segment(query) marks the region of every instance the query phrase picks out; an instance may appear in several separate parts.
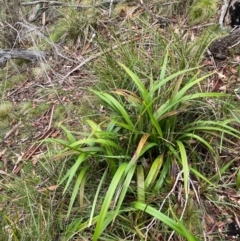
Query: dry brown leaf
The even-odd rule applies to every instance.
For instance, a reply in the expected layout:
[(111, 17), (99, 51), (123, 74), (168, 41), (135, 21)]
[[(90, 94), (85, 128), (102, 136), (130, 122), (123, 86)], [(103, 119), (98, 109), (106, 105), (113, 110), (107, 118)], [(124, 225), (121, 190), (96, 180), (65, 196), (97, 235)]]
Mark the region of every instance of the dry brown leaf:
[(57, 189), (58, 185), (54, 185), (47, 187), (48, 190), (52, 191)]

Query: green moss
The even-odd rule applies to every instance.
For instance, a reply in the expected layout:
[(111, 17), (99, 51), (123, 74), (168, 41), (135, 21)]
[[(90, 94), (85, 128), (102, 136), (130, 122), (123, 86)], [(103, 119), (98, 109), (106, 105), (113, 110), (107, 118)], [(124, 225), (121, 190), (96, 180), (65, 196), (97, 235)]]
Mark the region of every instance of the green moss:
[(22, 114), (20, 115), (27, 113), (25, 112), (29, 112), (29, 111), (32, 107), (32, 103), (30, 102), (21, 102), (18, 107), (18, 113)]
[(4, 119), (0, 118), (0, 141), (1, 143), (3, 139), (6, 133), (6, 132), (10, 130), (10, 126), (9, 125), (10, 121), (9, 118), (5, 117)]
[(65, 119), (67, 111), (66, 113), (66, 111), (65, 107), (62, 105), (60, 105), (56, 107), (54, 113), (54, 119), (61, 120)]
[(49, 104), (45, 103), (42, 103), (38, 105), (34, 107), (33, 107), (30, 109), (29, 110), (28, 114), (33, 117), (37, 117), (36, 116), (41, 114), (46, 111), (46, 110), (50, 108)]
[(19, 84), (26, 80), (26, 76), (24, 75), (18, 74), (20, 75), (15, 75), (11, 76), (8, 80), (9, 81), (13, 84)]
[(2, 85), (0, 87), (0, 93), (3, 95), (6, 90), (10, 90), (11, 89), (15, 86), (19, 86), (20, 84), (26, 80), (26, 76), (24, 75), (19, 74), (17, 75), (13, 75), (9, 77), (7, 76), (7, 72), (6, 74), (4, 70), (1, 74), (0, 72), (0, 78), (3, 79)]
[(10, 102), (4, 102), (0, 104), (0, 118), (4, 118), (10, 114), (13, 110), (13, 104)]
[(20, 66), (29, 65), (27, 64), (31, 63), (31, 61), (23, 59), (13, 59), (11, 60), (14, 65)]
[(31, 102), (21, 102), (18, 107), (18, 111), (19, 117), (23, 115), (28, 117), (29, 118), (34, 118), (46, 111), (46, 110), (50, 108), (50, 104), (46, 103), (41, 103), (36, 106)]

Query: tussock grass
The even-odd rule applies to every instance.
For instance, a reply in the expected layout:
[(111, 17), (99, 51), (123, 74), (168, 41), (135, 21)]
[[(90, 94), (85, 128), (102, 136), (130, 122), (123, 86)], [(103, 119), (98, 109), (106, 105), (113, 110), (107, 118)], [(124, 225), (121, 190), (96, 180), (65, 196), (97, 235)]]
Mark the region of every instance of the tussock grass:
[(189, 15), (189, 20), (191, 24), (197, 24), (202, 22), (207, 21), (213, 16), (216, 14), (218, 5), (218, 0), (211, 0), (213, 1), (207, 0), (200, 0), (198, 1), (194, 1), (190, 8)]

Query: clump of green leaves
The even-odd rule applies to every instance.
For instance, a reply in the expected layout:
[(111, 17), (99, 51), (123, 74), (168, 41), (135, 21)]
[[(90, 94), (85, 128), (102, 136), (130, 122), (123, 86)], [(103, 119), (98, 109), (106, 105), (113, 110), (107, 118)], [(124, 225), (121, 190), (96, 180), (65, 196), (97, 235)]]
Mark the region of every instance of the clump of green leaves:
[(207, 21), (217, 12), (217, 5), (218, 1), (216, 0), (197, 0), (191, 5), (188, 17), (191, 24), (196, 24)]
[[(177, 168), (183, 177), (184, 199), (188, 202), (190, 190), (190, 173), (198, 180), (211, 186), (213, 185), (207, 176), (205, 176), (197, 162), (204, 162), (198, 152), (199, 148), (215, 159), (217, 155), (215, 143), (221, 139), (225, 142), (231, 142), (228, 136), (239, 138), (239, 132), (229, 125), (233, 120), (227, 120), (213, 119), (212, 106), (202, 104), (204, 99), (209, 98), (218, 102), (220, 97), (227, 97), (221, 93), (206, 93), (197, 91), (198, 84), (210, 76), (208, 75), (200, 77), (197, 68), (186, 69), (167, 76), (168, 54), (166, 54), (159, 77), (156, 81), (150, 77), (146, 86), (140, 78), (124, 65), (119, 63), (122, 69), (127, 73), (135, 88), (135, 92), (125, 89), (119, 89), (109, 92), (93, 91), (103, 102), (109, 114), (103, 122), (98, 124), (92, 120), (87, 120), (91, 133), (82, 133), (85, 138), (78, 140), (70, 131), (62, 127), (68, 140), (54, 139), (49, 141), (60, 144), (66, 147), (61, 154), (63, 156), (74, 155), (75, 162), (62, 179), (60, 185), (66, 182), (63, 194), (67, 192), (73, 182), (73, 187), (69, 204), (67, 218), (72, 211), (78, 195), (80, 207), (84, 207), (84, 190), (87, 185), (87, 180), (91, 179), (92, 159), (99, 168), (105, 162), (105, 169), (100, 175), (88, 220), (84, 222), (73, 222), (69, 227), (67, 234), (68, 238), (75, 233), (83, 230), (91, 226), (96, 225), (93, 231), (93, 240), (98, 240), (109, 224), (120, 216), (122, 217), (128, 213), (134, 212), (136, 216), (134, 222), (137, 229), (142, 228), (142, 219), (137, 217), (143, 212), (147, 213), (154, 219), (160, 220), (177, 233), (188, 240), (199, 240), (195, 235), (194, 237), (180, 221), (175, 212), (168, 215), (161, 211), (164, 207), (164, 202), (159, 209), (151, 199), (151, 195), (163, 192), (169, 189), (175, 177), (171, 170)], [(100, 197), (100, 193), (107, 179), (109, 184), (100, 205), (100, 212), (97, 207)], [(197, 102), (201, 103), (201, 108), (204, 108), (204, 112), (196, 113), (195, 109)]]

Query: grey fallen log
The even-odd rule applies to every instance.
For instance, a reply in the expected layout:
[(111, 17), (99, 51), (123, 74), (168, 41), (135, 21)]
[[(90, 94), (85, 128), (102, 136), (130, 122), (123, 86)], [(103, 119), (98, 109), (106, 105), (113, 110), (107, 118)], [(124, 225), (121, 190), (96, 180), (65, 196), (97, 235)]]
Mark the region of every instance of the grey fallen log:
[(21, 59), (29, 61), (32, 63), (35, 63), (41, 59), (42, 59), (45, 57), (46, 53), (43, 51), (36, 51), (21, 49), (0, 49), (0, 68), (3, 68), (8, 60), (11, 59)]

